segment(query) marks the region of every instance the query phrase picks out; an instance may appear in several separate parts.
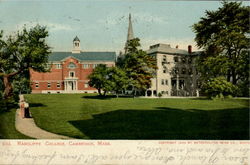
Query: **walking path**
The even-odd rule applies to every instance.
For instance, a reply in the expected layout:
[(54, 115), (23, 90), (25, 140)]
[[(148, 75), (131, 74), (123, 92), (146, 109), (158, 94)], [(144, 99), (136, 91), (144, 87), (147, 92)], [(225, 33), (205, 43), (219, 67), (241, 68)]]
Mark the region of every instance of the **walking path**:
[(16, 113), (15, 122), (16, 129), (23, 134), (30, 137), (38, 139), (74, 139), (66, 136), (65, 136), (52, 133), (41, 129), (42, 128), (37, 127), (35, 123), (33, 118), (22, 118), (20, 115), (20, 109), (17, 109)]

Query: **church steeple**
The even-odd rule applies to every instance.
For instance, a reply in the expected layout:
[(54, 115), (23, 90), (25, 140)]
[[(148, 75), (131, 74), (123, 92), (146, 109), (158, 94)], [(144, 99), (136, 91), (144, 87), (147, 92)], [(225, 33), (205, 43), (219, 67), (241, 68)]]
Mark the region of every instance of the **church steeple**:
[(80, 41), (78, 37), (76, 36), (73, 40), (73, 48), (72, 53), (80, 53), (81, 51), (80, 45)]
[(127, 41), (134, 39), (133, 28), (132, 27), (131, 14), (129, 14), (129, 24), (128, 28)]
[(126, 49), (129, 40), (130, 40), (134, 39), (134, 35), (133, 30), (131, 18), (131, 14), (129, 14), (129, 24), (128, 29), (127, 40), (125, 46), (125, 53), (127, 53), (127, 47)]

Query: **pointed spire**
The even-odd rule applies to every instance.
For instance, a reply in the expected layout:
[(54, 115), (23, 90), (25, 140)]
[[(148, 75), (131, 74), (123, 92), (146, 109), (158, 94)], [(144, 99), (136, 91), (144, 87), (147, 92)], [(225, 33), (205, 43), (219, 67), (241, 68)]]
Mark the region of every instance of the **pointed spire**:
[(129, 12), (129, 24), (128, 29), (127, 40), (125, 46), (125, 55), (127, 52), (127, 47), (128, 41), (134, 39), (134, 35), (133, 30), (131, 18), (131, 14)]
[(129, 14), (129, 23), (128, 30), (127, 41), (134, 39), (133, 28), (132, 27), (131, 14)]

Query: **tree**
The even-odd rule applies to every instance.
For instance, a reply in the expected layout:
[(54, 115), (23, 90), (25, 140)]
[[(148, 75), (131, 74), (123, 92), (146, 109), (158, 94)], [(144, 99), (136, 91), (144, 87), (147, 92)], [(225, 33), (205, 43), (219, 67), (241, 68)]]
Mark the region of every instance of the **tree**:
[[(110, 89), (110, 85), (108, 79), (108, 69), (106, 65), (105, 64), (101, 64), (99, 65), (98, 65), (88, 77), (89, 79), (89, 84), (90, 86), (95, 88), (97, 89), (100, 96), (104, 95), (105, 96), (107, 91), (111, 90)], [(102, 89), (104, 92), (104, 94), (101, 93)]]
[(147, 89), (150, 88), (151, 84), (151, 78), (153, 78), (156, 70), (157, 69), (156, 62), (155, 58), (149, 55), (144, 51), (140, 49), (137, 48), (140, 47), (140, 40), (137, 38), (130, 40), (127, 45), (127, 54), (125, 54), (122, 60), (122, 62), (120, 61), (118, 66), (124, 70), (125, 70), (126, 74), (130, 81), (130, 85), (133, 87), (134, 95), (136, 95), (136, 91), (142, 91)]
[(21, 73), (21, 75), (16, 76), (12, 83), (13, 89), (13, 93), (16, 94), (27, 94), (31, 92), (31, 89), (29, 76), (25, 75), (24, 77)]
[(119, 96), (119, 93), (126, 89), (128, 87), (129, 81), (125, 71), (124, 71), (121, 69), (117, 67), (111, 67), (113, 68), (109, 68), (108, 73), (108, 79), (109, 83), (108, 83), (110, 86), (110, 90), (115, 92), (117, 97)]
[(215, 97), (220, 97), (220, 98), (225, 96), (234, 95), (237, 93), (238, 88), (230, 82), (227, 81), (225, 77), (218, 77), (216, 78), (212, 78), (207, 81), (204, 85), (205, 92), (208, 96), (212, 98)]
[(248, 81), (249, 69), (249, 59), (247, 55), (249, 51), (249, 35), (250, 31), (249, 26), (249, 17), (250, 7), (242, 6), (242, 4), (238, 2), (230, 2), (222, 1), (222, 7), (215, 11), (206, 11), (206, 16), (201, 18), (199, 22), (193, 25), (193, 30), (196, 34), (196, 40), (198, 47), (204, 49), (203, 55), (198, 59), (198, 68), (201, 74), (202, 78), (204, 82), (211, 78), (215, 78), (219, 76), (225, 76), (228, 82), (231, 82), (235, 85), (242, 81)]
[(22, 74), (25, 72), (27, 73), (31, 69), (38, 72), (47, 72), (46, 65), (48, 61), (48, 57), (50, 53), (50, 48), (46, 42), (46, 37), (48, 37), (48, 32), (44, 26), (36, 25), (38, 26), (28, 29), (25, 26), (21, 32), (19, 31), (14, 35), (7, 36), (5, 40), (3, 38), (3, 32), (0, 33), (0, 77), (2, 78), (4, 86), (4, 90), (3, 94), (5, 99), (10, 98), (13, 94), (12, 80), (18, 75)]

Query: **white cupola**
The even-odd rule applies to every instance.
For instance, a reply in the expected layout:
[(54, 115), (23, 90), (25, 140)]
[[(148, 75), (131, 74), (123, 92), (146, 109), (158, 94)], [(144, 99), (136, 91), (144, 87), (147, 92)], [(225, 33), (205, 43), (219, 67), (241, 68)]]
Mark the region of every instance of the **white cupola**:
[(76, 36), (73, 41), (73, 48), (72, 53), (80, 53), (81, 51), (80, 45), (80, 41), (78, 37)]

